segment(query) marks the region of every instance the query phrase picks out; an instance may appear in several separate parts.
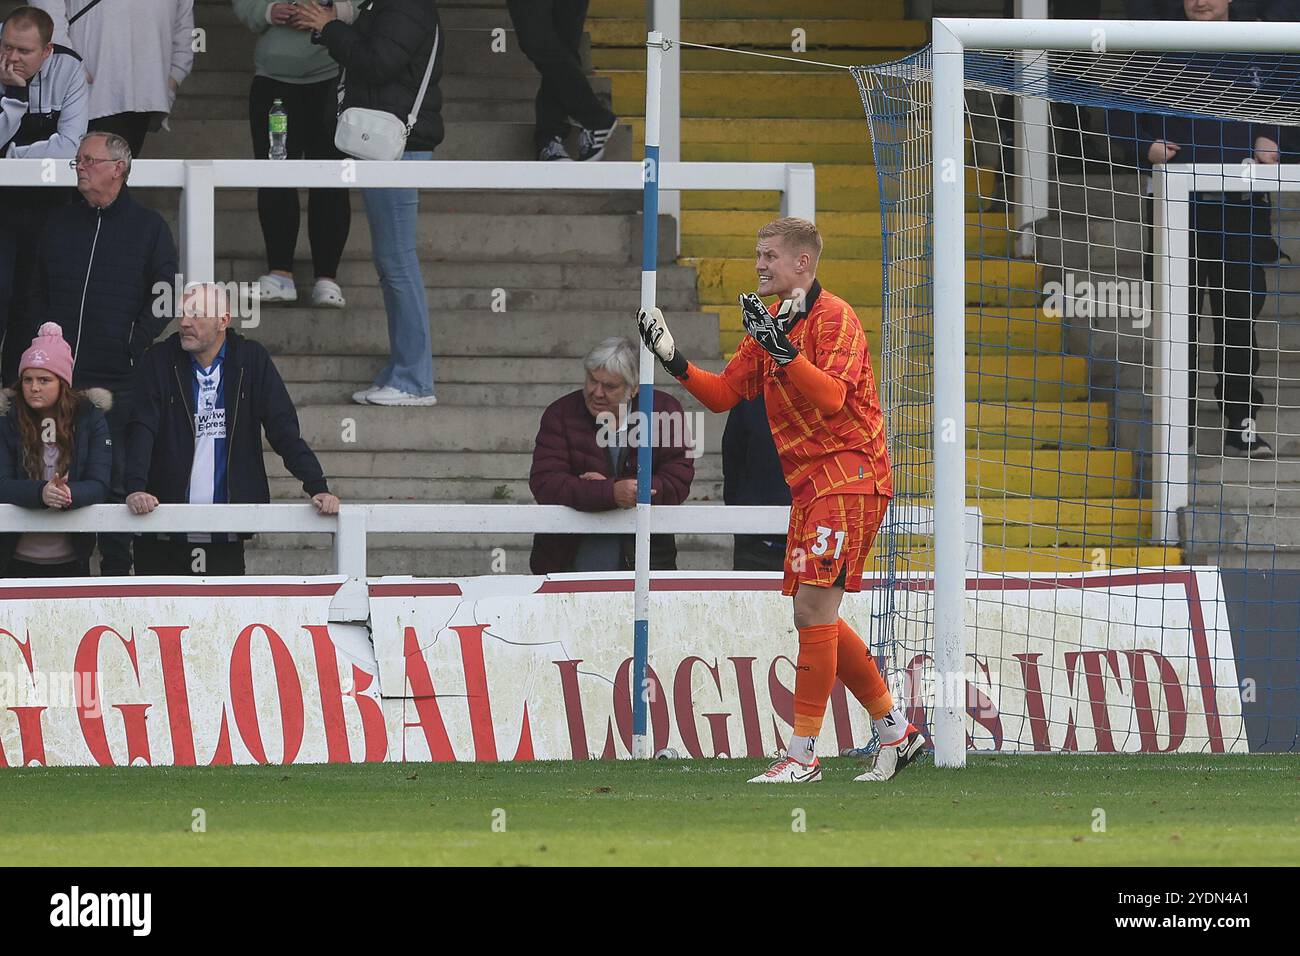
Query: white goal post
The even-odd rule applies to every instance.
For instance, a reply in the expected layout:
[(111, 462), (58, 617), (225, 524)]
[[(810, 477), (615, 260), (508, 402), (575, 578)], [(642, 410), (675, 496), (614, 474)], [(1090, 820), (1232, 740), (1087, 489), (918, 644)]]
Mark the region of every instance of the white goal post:
[[(959, 532), (966, 503), (966, 399), (964, 390), (965, 318), (965, 55), (967, 50), (1120, 52), (1207, 52), (1296, 54), (1300, 49), (1300, 24), (1217, 23), (937, 18), (932, 21), (932, 156), (934, 368), (934, 520), (935, 524), (933, 650), (936, 679), (932, 728), (937, 766), (958, 767), (965, 764), (965, 702), (955, 690), (962, 682), (948, 677), (965, 674), (966, 632), (966, 544)], [(1167, 315), (1158, 318), (1166, 344), (1158, 354), (1157, 405), (1165, 403), (1165, 430), (1185, 412), (1187, 388), (1186, 325)], [(1155, 524), (1161, 537), (1168, 535), (1167, 521), (1158, 510)], [(1186, 454), (1167, 459), (1166, 466), (1186, 468)], [(1168, 175), (1191, 177), (1191, 170), (1173, 168)], [(1165, 281), (1177, 283), (1179, 273), (1163, 275)], [(1278, 189), (1276, 182), (1255, 187)], [(1168, 307), (1168, 292), (1158, 301)]]

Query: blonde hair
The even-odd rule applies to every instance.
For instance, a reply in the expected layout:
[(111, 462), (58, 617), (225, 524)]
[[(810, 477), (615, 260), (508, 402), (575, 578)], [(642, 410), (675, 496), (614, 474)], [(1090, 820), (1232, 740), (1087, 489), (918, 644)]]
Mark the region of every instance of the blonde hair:
[(814, 223), (805, 219), (794, 217), (786, 217), (769, 222), (759, 230), (757, 236), (759, 240), (779, 237), (787, 250), (796, 253), (807, 252), (815, 265), (819, 259), (823, 246), (822, 238)]

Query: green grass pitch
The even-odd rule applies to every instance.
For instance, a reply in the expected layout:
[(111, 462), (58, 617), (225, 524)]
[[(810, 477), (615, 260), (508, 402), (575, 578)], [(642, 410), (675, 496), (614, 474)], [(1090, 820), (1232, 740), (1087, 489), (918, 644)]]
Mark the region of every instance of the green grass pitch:
[[(826, 759), (823, 782), (811, 785), (750, 787), (743, 782), (766, 764), (753, 760), (488, 764), (396, 764), (215, 768), (41, 768), (0, 770), (0, 855), (9, 865), (418, 864), (550, 865), (565, 864), (885, 864), (1248, 865), (1293, 864), (1300, 856), (1300, 756), (1150, 756), (972, 756), (965, 771), (941, 771), (926, 760), (886, 785), (853, 784), (858, 760)], [(202, 811), (207, 832), (193, 832), (196, 809)]]

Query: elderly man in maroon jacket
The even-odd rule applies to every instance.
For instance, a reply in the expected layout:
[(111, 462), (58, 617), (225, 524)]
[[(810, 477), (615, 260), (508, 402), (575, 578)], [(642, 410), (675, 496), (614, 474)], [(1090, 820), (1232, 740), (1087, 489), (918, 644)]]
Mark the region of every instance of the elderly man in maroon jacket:
[[(609, 338), (597, 345), (583, 360), (586, 373), (583, 388), (563, 396), (548, 407), (541, 418), (530, 476), (530, 487), (538, 504), (561, 505), (592, 512), (634, 507), (636, 502), (637, 418), (638, 351), (628, 339)], [(653, 428), (652, 500), (655, 505), (678, 505), (687, 498), (694, 473), (693, 453), (681, 403), (661, 390), (654, 391), (654, 422), (640, 425)], [(634, 536), (618, 535), (537, 534), (530, 561), (533, 574), (573, 571), (633, 570), (634, 566)], [(676, 545), (672, 535), (651, 536), (651, 567), (655, 570), (676, 570)]]

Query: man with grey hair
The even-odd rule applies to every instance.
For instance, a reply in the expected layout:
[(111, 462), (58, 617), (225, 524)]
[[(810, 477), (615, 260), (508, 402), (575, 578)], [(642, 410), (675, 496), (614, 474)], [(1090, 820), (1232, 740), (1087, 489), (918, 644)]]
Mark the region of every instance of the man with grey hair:
[[(41, 237), (28, 315), (59, 323), (74, 353), (74, 388), (104, 387), (114, 393), (113, 407), (107, 415), (114, 446), (113, 474), (109, 502), (124, 501), (123, 476), (126, 426), (133, 408), (132, 376), (135, 364), (172, 318), (178, 269), (177, 249), (162, 215), (135, 202), (126, 184), (131, 164), (131, 152), (124, 138), (112, 133), (91, 132), (82, 137), (73, 166), (77, 173), (79, 201), (54, 211)], [(130, 535), (100, 535), (101, 572), (109, 576), (131, 573)], [(173, 290), (160, 298), (155, 287)]]
[[(536, 441), (529, 485), (537, 502), (595, 512), (635, 506), (637, 451), (641, 430), (649, 428), (654, 443), (651, 486), (654, 504), (675, 506), (687, 500), (695, 466), (688, 450), (684, 410), (675, 397), (656, 389), (650, 422), (637, 406), (639, 374), (638, 350), (629, 340), (615, 337), (602, 340), (584, 357), (584, 386), (556, 400), (543, 413)], [(536, 534), (530, 564), (533, 574), (573, 571), (633, 570), (635, 558), (634, 536)], [(676, 570), (676, 547), (673, 535), (651, 536), (651, 569)]]

